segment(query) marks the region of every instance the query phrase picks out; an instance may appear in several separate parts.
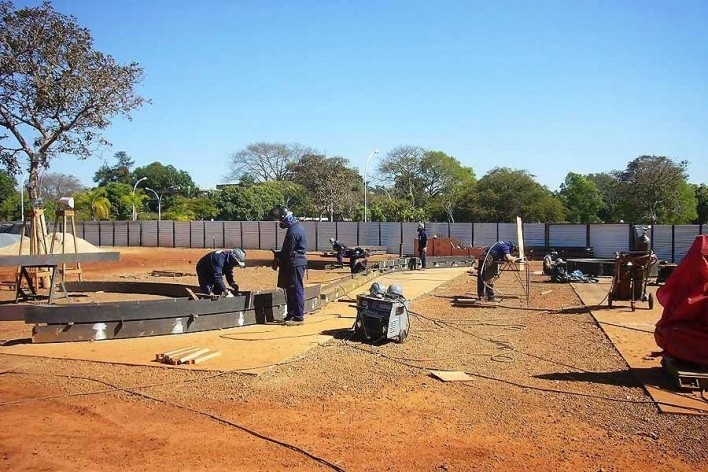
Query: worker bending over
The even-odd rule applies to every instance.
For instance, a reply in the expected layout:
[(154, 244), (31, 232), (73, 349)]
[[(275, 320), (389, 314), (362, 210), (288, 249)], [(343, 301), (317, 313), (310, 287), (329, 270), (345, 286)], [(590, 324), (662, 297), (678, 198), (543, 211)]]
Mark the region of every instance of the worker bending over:
[(517, 250), (517, 245), (512, 241), (498, 241), (486, 250), (482, 255), (477, 268), (477, 292), (479, 300), (498, 301), (495, 297), (494, 288), (494, 281), (499, 273), (499, 263), (503, 261), (514, 262), (519, 262), (522, 260), (513, 255)]
[(553, 270), (557, 260), (558, 260), (558, 252), (551, 248), (551, 252), (545, 256), (544, 255), (543, 262), (543, 271), (544, 275), (548, 275), (549, 276), (553, 275)]
[(246, 255), (244, 251), (239, 248), (228, 250), (218, 250), (210, 252), (201, 258), (196, 265), (196, 271), (201, 292), (207, 294), (228, 297), (234, 296), (226, 287), (223, 278), (225, 277), (231, 289), (235, 291), (239, 291), (239, 286), (235, 283), (233, 272), (235, 267), (243, 268), (245, 265)]
[(348, 249), (345, 245), (338, 241), (333, 238), (329, 239), (331, 245), (333, 249), (336, 253), (336, 259), (338, 263), (342, 263), (345, 255)]

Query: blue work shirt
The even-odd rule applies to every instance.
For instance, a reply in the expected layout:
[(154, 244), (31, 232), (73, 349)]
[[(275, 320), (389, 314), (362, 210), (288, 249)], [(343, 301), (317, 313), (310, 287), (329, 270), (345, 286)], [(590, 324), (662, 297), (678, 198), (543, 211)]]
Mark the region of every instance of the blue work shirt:
[(418, 229), (418, 245), (419, 249), (425, 248), (427, 245), (427, 234), (425, 230), (426, 229)]
[(223, 279), (224, 275), (231, 286), (236, 285), (234, 280), (233, 271), (235, 267), (240, 265), (232, 251), (228, 250), (217, 250), (209, 253), (201, 258), (197, 265), (197, 271), (211, 270), (214, 280), (214, 285), (221, 290), (215, 293), (224, 293), (226, 289)]
[(488, 250), (492, 258), (496, 261), (500, 261), (505, 259), (505, 255), (511, 254), (511, 246), (509, 242), (505, 241), (500, 241), (496, 243)]
[(281, 269), (288, 269), (292, 267), (307, 267), (306, 253), (307, 247), (307, 237), (305, 229), (299, 222), (296, 221), (289, 226), (286, 232), (282, 248), (278, 253), (278, 260)]

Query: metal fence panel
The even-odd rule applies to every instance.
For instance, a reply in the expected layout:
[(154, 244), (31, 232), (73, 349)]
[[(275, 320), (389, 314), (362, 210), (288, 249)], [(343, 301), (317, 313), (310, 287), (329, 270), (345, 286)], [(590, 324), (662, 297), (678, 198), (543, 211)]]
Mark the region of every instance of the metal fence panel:
[(91, 221), (87, 221), (89, 222), (84, 222), (84, 235), (83, 239), (92, 244), (98, 246), (100, 246), (99, 226), (99, 222)]
[(358, 226), (359, 236), (359, 241), (358, 246), (376, 246), (380, 245), (379, 222), (359, 222)]
[(698, 235), (700, 234), (700, 225), (676, 225), (674, 228), (674, 248), (675, 252), (674, 254), (676, 263), (680, 262), (686, 254)]
[(536, 246), (545, 246), (545, 223), (523, 223), (523, 233), (524, 243), (525, 247)]
[(672, 261), (672, 225), (653, 225), (651, 234), (652, 242), (652, 247), (654, 252), (659, 259), (659, 260)]
[(549, 227), (549, 244), (552, 248), (554, 246), (569, 247), (586, 247), (587, 239), (587, 225), (571, 224), (551, 224)]
[[(317, 222), (317, 239), (315, 247), (315, 250), (320, 251), (332, 251), (332, 247), (329, 241), (330, 238), (337, 240), (337, 223), (333, 222)], [(314, 241), (310, 242), (310, 246), (313, 246)]]
[(473, 246), (473, 240), (472, 236), (473, 224), (471, 223), (450, 223), (450, 237), (455, 239), (459, 241), (462, 247), (468, 247)]
[(340, 241), (343, 244), (348, 247), (355, 247), (359, 245), (358, 232), (358, 223), (354, 222), (337, 222), (337, 234), (336, 239)]
[[(191, 244), (191, 228), (192, 222), (188, 222), (174, 221), (174, 246), (182, 248), (189, 248)], [(196, 224), (200, 224), (199, 222)]]
[(380, 222), (381, 245), (386, 247), (387, 253), (396, 254), (400, 254), (401, 250), (401, 224), (396, 222)]
[(113, 221), (99, 221), (100, 243), (101, 246), (114, 246)]
[(498, 240), (509, 241), (513, 241), (518, 243), (518, 238), (517, 227), (516, 223), (498, 223)]
[(417, 229), (418, 223), (401, 223), (402, 239), (402, 254), (414, 254), (414, 242), (417, 238)]
[(191, 223), (189, 230), (190, 230), (190, 247), (195, 248), (205, 248), (206, 246), (204, 240), (204, 221), (195, 221)]
[(630, 227), (626, 224), (590, 224), (590, 245), (593, 249), (596, 258), (613, 258), (616, 251), (625, 252), (629, 250)]
[(243, 249), (259, 249), (260, 236), (259, 233), (259, 222), (247, 221), (242, 221), (242, 227)]
[(123, 247), (128, 245), (128, 225), (126, 221), (114, 221), (113, 224), (114, 228), (113, 229), (114, 236), (113, 245)]
[(174, 247), (174, 236), (173, 231), (174, 229), (172, 221), (158, 221), (159, 245), (161, 247)]
[(428, 222), (430, 223), (425, 223), (425, 227), (428, 238), (433, 238), (435, 235), (439, 238), (450, 238), (450, 228), (448, 222)]
[[(260, 249), (266, 250), (282, 246), (282, 240), (286, 230), (279, 231), (275, 232), (278, 227), (278, 222), (272, 221), (264, 221), (260, 223)], [(314, 232), (313, 234), (313, 242), (314, 240)], [(308, 240), (308, 245), (310, 244)]]
[(241, 222), (237, 221), (223, 221), (224, 229), (224, 246), (233, 248), (238, 247), (243, 247), (241, 235)]
[(142, 241), (141, 245), (147, 247), (155, 247), (158, 245), (157, 234), (157, 221), (141, 221), (142, 235)]
[(307, 237), (307, 246), (308, 250), (316, 250), (317, 228), (317, 221), (305, 221), (300, 223), (304, 227)]
[(474, 223), (474, 237), (473, 246), (490, 246), (495, 243), (498, 239), (497, 234), (497, 223)]
[(127, 237), (128, 241), (127, 245), (131, 247), (137, 247), (141, 246), (141, 231), (142, 231), (140, 222), (126, 221), (127, 233)]
[(224, 229), (223, 222), (217, 221), (204, 221), (205, 235), (205, 243), (207, 247), (216, 249), (217, 248), (222, 248), (226, 247), (224, 244)]

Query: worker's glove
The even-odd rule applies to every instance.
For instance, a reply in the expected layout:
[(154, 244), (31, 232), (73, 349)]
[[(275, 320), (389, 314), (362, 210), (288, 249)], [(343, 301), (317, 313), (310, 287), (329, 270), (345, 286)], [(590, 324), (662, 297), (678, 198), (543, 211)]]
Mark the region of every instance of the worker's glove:
[(429, 248), (425, 247), (423, 249), (424, 254), (425, 253), (427, 253), (427, 249)]
[(234, 284), (230, 286), (230, 287), (233, 292), (239, 292), (239, 286), (238, 284)]
[(278, 270), (279, 266), (279, 261), (276, 259), (274, 259), (271, 264), (271, 268), (274, 270)]
[(233, 293), (232, 293), (228, 290), (227, 290), (221, 295), (225, 298), (232, 298), (234, 297)]

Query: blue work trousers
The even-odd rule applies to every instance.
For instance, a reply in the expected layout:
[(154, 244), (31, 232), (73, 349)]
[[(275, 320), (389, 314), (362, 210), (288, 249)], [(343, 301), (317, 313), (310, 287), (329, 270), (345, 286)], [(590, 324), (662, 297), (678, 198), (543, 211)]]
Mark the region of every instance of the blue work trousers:
[(278, 286), (286, 289), (287, 310), (287, 319), (291, 319), (297, 321), (301, 321), (304, 319), (305, 311), (304, 277), (306, 266), (300, 266), (298, 267), (290, 267), (281, 272), (279, 280)]

